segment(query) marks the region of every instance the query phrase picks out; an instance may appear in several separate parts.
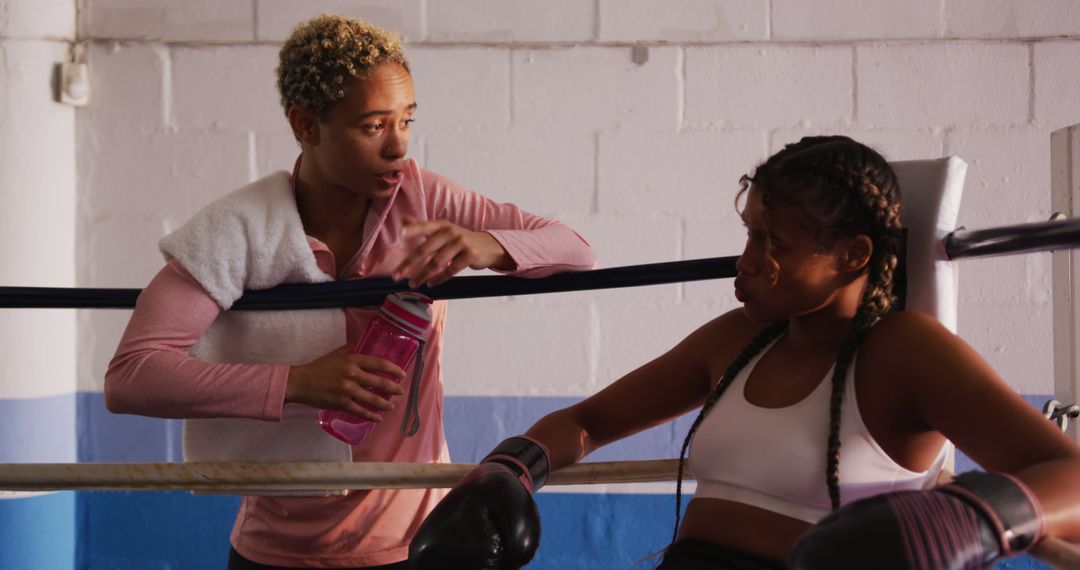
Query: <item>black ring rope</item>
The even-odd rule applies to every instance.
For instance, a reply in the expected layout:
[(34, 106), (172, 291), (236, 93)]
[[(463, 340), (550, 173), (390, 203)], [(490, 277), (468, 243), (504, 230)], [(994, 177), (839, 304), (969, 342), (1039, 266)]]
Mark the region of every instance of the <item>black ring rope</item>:
[[(626, 266), (578, 272), (570, 272), (534, 279), (506, 276), (469, 276), (453, 278), (436, 287), (421, 287), (415, 290), (435, 299), (455, 299), (550, 293), (640, 286), (735, 277), (737, 256)], [(379, 305), (387, 294), (410, 289), (405, 281), (394, 281), (385, 277), (314, 284), (291, 284), (258, 291), (247, 291), (231, 308), (238, 310), (283, 310), (351, 307)], [(134, 308), (140, 289), (20, 287), (0, 287), (0, 308), (66, 308), (127, 309)]]
[[(454, 299), (549, 293), (629, 287), (735, 277), (738, 255), (672, 262), (637, 265), (559, 274), (539, 279), (530, 279), (507, 276), (471, 276), (454, 278), (441, 285), (415, 289), (434, 299)], [(946, 258), (952, 260), (963, 258), (1060, 250), (1080, 247), (1080, 219), (1076, 218), (975, 230), (958, 229), (947, 236), (943, 243)], [(231, 308), (238, 310), (289, 310), (371, 306), (379, 304), (386, 295), (408, 289), (406, 283), (384, 278), (374, 278), (316, 284), (291, 284), (258, 291), (247, 291)], [(0, 287), (0, 308), (57, 308), (132, 309), (142, 289), (96, 288)]]

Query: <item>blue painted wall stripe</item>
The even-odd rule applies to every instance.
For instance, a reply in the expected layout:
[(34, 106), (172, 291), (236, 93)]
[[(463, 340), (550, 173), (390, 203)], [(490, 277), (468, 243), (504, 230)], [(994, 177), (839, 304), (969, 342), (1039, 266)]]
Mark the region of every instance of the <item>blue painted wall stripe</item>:
[(75, 567), (76, 553), (76, 492), (63, 492), (35, 496), (0, 500), (0, 569), (66, 569)]
[[(184, 493), (79, 493), (81, 531), (78, 569), (90, 570), (224, 570), (228, 547), (228, 536), (239, 500), (235, 497), (211, 496), (194, 496)], [(638, 562), (667, 545), (671, 536), (674, 512), (674, 495), (622, 495), (545, 493), (536, 496), (543, 523), (541, 546), (535, 560), (527, 566), (527, 570), (619, 570), (652, 568), (656, 558)], [(1049, 570), (1046, 566), (1028, 556), (997, 564), (997, 570)], [(63, 566), (12, 566), (12, 568), (67, 568)]]
[(75, 430), (77, 407), (75, 394), (46, 397), (19, 399), (0, 399), (0, 463), (76, 462)]
[[(122, 461), (181, 461), (181, 421), (112, 414), (105, 410), (102, 393), (85, 392), (78, 395), (79, 420), (78, 455), (80, 461), (89, 462)], [(453, 462), (475, 462), (482, 458), (503, 438), (521, 433), (545, 414), (580, 401), (578, 397), (447, 397), (444, 405), (445, 427)], [(589, 457), (590, 461), (634, 460), (675, 457), (693, 418), (691, 414), (674, 422), (656, 427), (606, 447)]]

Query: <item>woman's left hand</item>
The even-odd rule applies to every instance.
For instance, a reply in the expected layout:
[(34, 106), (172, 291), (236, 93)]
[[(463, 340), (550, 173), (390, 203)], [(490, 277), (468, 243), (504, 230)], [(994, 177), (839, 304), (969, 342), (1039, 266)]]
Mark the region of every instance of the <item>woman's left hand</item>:
[(415, 288), (421, 285), (434, 286), (442, 283), (467, 267), (473, 269), (483, 269), (487, 268), (508, 269), (513, 266), (513, 262), (501, 244), (487, 232), (470, 230), (446, 220), (414, 221), (407, 224), (403, 231), (403, 238), (412, 241), (421, 240), (394, 271), (392, 275), (396, 281), (408, 276), (410, 288)]

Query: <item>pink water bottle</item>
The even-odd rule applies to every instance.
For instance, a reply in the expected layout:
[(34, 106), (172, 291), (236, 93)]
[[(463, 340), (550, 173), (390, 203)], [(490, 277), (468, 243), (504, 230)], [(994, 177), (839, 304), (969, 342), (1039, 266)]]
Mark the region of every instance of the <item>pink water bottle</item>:
[[(432, 300), (424, 295), (413, 292), (401, 292), (387, 296), (376, 316), (368, 325), (354, 349), (354, 353), (380, 357), (392, 362), (405, 371), (419, 352), (421, 356), (415, 368), (409, 392), (406, 413), (400, 430), (408, 436), (414, 435), (420, 424), (418, 408), (419, 384), (424, 365), (422, 353), (425, 340), (432, 318), (430, 305)], [(357, 445), (364, 442), (376, 423), (339, 410), (320, 410), (317, 417), (319, 425), (329, 434), (347, 443)], [(391, 376), (383, 375), (389, 379), (397, 380)]]

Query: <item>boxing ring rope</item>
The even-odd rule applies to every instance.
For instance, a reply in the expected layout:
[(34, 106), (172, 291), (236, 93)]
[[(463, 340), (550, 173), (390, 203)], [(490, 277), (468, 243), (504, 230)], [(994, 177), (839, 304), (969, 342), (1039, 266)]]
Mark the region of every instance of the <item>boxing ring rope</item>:
[[(473, 468), (476, 464), (444, 464), (376, 462), (351, 463), (321, 462), (161, 462), (149, 463), (0, 464), (0, 489), (18, 491), (96, 490), (123, 491), (150, 490), (245, 491), (282, 492), (335, 490), (451, 488)], [(545, 485), (569, 485), (675, 481), (678, 460), (655, 460), (577, 463), (552, 472)]]
[[(249, 491), (293, 492), (314, 490), (396, 488), (451, 488), (476, 465), (472, 464), (285, 462), (220, 462), (160, 463), (5, 464), (0, 464), (0, 490), (25, 491), (91, 490), (98, 491), (155, 491), (178, 490), (211, 491), (221, 493)], [(658, 482), (674, 480), (678, 469), (678, 460), (655, 460), (578, 463), (553, 471), (546, 485)], [(1037, 558), (1058, 568), (1080, 568), (1080, 546), (1052, 537), (1046, 537), (1030, 552)], [(685, 467), (684, 479), (693, 479)]]
[[(475, 466), (469, 464), (278, 462), (147, 463), (0, 463), (0, 491), (24, 492), (74, 490), (115, 491), (151, 491), (184, 490), (224, 492), (290, 492), (319, 490), (451, 487)], [(441, 285), (416, 289), (437, 300), (549, 293), (651, 285), (735, 277), (736, 256), (609, 268), (530, 279), (502, 276), (471, 276), (454, 278)], [(961, 227), (941, 241), (942, 256), (947, 260), (1080, 248), (1080, 218), (967, 231)], [(368, 279), (355, 281), (280, 286), (262, 291), (249, 291), (231, 308), (238, 310), (272, 310), (325, 308), (377, 305), (388, 294), (408, 289), (407, 284), (386, 279)], [(130, 309), (135, 305), (140, 289), (0, 287), (0, 308), (67, 308)], [(678, 467), (676, 459), (577, 463), (552, 472), (547, 485), (567, 485), (674, 481)], [(1031, 551), (1038, 558), (1059, 568), (1080, 568), (1080, 546), (1048, 536)], [(1044, 409), (1044, 415), (1064, 430), (1070, 418), (1080, 416), (1080, 407), (1051, 400)]]
[[(509, 276), (476, 276), (456, 277), (439, 286), (414, 289), (434, 299), (456, 299), (535, 294), (630, 287), (735, 277), (737, 256), (720, 257), (628, 266), (554, 275), (536, 280)], [(971, 231), (962, 228), (949, 234), (942, 242), (943, 255), (950, 260), (978, 257), (1050, 251), (1080, 247), (1080, 218), (1014, 225)], [(387, 295), (408, 289), (407, 282), (383, 278), (313, 284), (284, 285), (260, 291), (247, 291), (230, 310), (273, 310), (334, 308), (378, 305)], [(94, 288), (0, 287), (0, 308), (64, 308), (129, 309), (134, 307), (140, 289)]]

